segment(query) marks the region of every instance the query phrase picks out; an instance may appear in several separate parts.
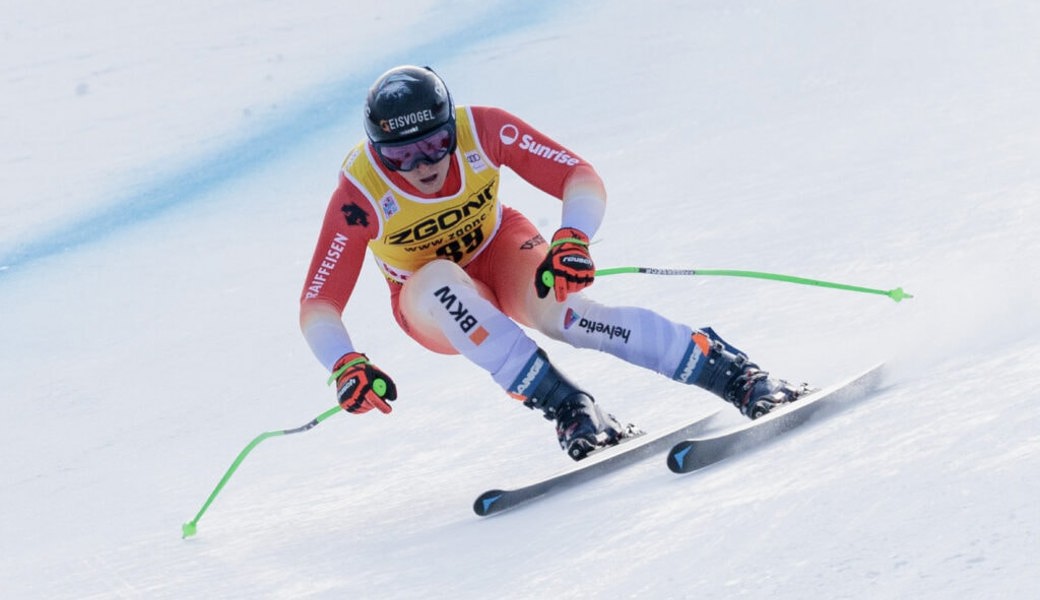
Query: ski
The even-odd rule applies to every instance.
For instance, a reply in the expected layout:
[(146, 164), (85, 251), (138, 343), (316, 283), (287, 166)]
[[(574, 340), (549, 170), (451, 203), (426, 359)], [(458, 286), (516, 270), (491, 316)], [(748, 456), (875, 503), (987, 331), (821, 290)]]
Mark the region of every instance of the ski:
[(711, 465), (765, 443), (807, 422), (815, 415), (836, 410), (866, 396), (879, 387), (882, 380), (882, 364), (878, 364), (846, 380), (820, 390), (812, 392), (795, 402), (781, 407), (760, 418), (711, 435), (685, 440), (675, 445), (667, 455), (667, 465), (674, 473), (688, 473)]
[(716, 411), (667, 432), (654, 436), (645, 434), (623, 441), (619, 445), (596, 452), (570, 469), (531, 484), (511, 489), (492, 489), (481, 494), (472, 505), (477, 515), (486, 516), (500, 513), (525, 503), (613, 472), (665, 450), (680, 440), (696, 434), (703, 430), (718, 412)]

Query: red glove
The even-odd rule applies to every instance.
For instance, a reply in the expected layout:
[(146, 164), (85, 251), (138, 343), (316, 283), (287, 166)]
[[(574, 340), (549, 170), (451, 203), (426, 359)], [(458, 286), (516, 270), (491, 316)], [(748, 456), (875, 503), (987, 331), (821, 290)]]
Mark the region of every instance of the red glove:
[(366, 412), (374, 408), (384, 413), (390, 413), (392, 409), (388, 402), (396, 399), (397, 395), (395, 383), (384, 372), (370, 363), (365, 355), (352, 351), (340, 358), (335, 365), (329, 383), (336, 382), (338, 402), (346, 412), (358, 414)]
[(557, 302), (563, 302), (568, 294), (577, 292), (592, 284), (595, 276), (595, 268), (588, 250), (589, 239), (582, 231), (572, 228), (560, 228), (554, 235), (547, 255), (536, 271), (535, 287), (539, 298), (546, 298), (550, 289), (554, 289)]

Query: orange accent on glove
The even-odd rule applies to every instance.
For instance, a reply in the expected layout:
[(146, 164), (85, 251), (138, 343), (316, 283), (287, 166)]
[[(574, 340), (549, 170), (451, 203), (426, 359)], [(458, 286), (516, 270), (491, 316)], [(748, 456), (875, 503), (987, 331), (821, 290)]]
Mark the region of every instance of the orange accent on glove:
[(390, 377), (377, 367), (371, 364), (365, 355), (352, 351), (340, 358), (335, 365), (329, 383), (335, 381), (337, 388), (337, 397), (340, 405), (345, 411), (356, 414), (361, 414), (374, 408), (383, 413), (390, 413), (392, 409), (388, 402), (397, 399), (396, 386)]
[(572, 228), (560, 228), (554, 235), (547, 255), (536, 271), (535, 286), (539, 298), (545, 298), (551, 288), (555, 293), (556, 302), (564, 302), (568, 295), (579, 291), (592, 284), (595, 276), (595, 267), (588, 250), (589, 239), (582, 231)]

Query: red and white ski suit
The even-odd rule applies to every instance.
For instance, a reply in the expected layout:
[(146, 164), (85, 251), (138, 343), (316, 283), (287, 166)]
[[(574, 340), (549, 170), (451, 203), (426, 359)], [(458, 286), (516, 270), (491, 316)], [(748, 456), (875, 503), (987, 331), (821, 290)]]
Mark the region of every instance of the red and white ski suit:
[(330, 200), (301, 297), (300, 328), (317, 359), (329, 370), (342, 355), (356, 350), (341, 318), (357, 281), (365, 255), (369, 250), (388, 283), (392, 313), (403, 330), (424, 347), (439, 353), (460, 353), (489, 372), (507, 392), (538, 348), (520, 324), (577, 347), (598, 349), (679, 380), (691, 356), (691, 329), (642, 308), (602, 306), (578, 292), (559, 304), (551, 295), (539, 300), (534, 287), (535, 270), (549, 249), (541, 234), (521, 213), (504, 205), (499, 194), (499, 169), (506, 165), (534, 187), (562, 201), (561, 227), (574, 227), (593, 237), (603, 218), (607, 199), (601, 179), (591, 164), (513, 115), (501, 109), (477, 106), (456, 108), (457, 147), (444, 185), (436, 195), (422, 195), (399, 174), (385, 169), (366, 140), (354, 147), (343, 163), (338, 186)]

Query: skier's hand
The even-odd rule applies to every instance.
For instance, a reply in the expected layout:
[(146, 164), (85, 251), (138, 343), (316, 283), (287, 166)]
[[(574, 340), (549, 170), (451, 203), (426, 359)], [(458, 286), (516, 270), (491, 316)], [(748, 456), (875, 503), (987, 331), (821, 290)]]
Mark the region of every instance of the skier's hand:
[(547, 255), (536, 271), (535, 286), (539, 298), (545, 298), (551, 289), (555, 291), (556, 302), (564, 302), (568, 294), (577, 292), (594, 283), (595, 268), (588, 250), (589, 239), (582, 231), (572, 228), (561, 228), (554, 235)]
[(392, 409), (388, 402), (397, 399), (396, 387), (391, 378), (378, 368), (370, 363), (365, 355), (352, 351), (340, 358), (335, 365), (329, 383), (336, 382), (338, 402), (346, 412), (358, 414), (366, 412), (374, 408), (383, 413), (390, 413)]

